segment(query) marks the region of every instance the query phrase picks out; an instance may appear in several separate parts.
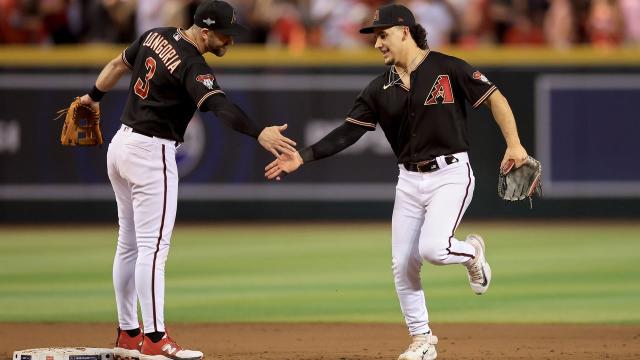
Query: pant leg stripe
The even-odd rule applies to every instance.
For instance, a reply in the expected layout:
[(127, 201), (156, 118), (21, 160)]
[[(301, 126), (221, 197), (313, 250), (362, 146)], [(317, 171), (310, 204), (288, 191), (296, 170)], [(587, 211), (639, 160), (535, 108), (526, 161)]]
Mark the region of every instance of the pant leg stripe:
[(163, 206), (160, 229), (156, 246), (156, 250), (154, 254), (152, 270), (152, 279), (151, 284), (154, 327), (154, 331), (157, 332), (158, 331), (157, 322), (156, 318), (157, 318), (155, 295), (155, 279), (156, 265), (157, 255), (159, 251), (160, 244), (162, 237), (164, 225), (164, 221), (166, 212), (167, 196), (167, 171), (165, 155), (165, 146), (163, 143), (162, 148), (163, 174), (164, 178), (164, 183)]
[(458, 253), (450, 251), (451, 245), (451, 240), (454, 236), (455, 231), (461, 219), (462, 214), (466, 200), (469, 194), (469, 190), (471, 183), (471, 171), (469, 163), (467, 163), (468, 175), (468, 183), (466, 189), (465, 195), (459, 210), (458, 215), (453, 228), (450, 236), (448, 240), (448, 245), (447, 249), (448, 254), (473, 258), (475, 258), (474, 255), (463, 253)]

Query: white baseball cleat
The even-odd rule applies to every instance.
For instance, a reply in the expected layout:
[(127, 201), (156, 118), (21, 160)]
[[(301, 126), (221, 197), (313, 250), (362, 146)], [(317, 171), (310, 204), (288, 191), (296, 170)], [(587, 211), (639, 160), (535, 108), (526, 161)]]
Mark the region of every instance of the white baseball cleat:
[(488, 290), (491, 279), (491, 269), (485, 257), (485, 245), (482, 237), (476, 234), (469, 234), (465, 241), (471, 245), (476, 249), (476, 253), (475, 258), (470, 260), (464, 264), (467, 269), (469, 282), (472, 289), (475, 294), (480, 295), (484, 294)]
[(422, 334), (413, 336), (413, 342), (409, 346), (406, 351), (399, 356), (397, 360), (432, 360), (436, 359), (437, 355), (435, 346), (439, 340), (436, 336), (429, 334)]

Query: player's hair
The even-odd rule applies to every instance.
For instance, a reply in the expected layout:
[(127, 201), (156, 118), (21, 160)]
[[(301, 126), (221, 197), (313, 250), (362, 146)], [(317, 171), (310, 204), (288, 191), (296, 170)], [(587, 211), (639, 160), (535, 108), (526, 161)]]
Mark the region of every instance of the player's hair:
[(426, 36), (427, 35), (426, 30), (419, 24), (414, 25), (409, 27), (410, 34), (413, 39), (418, 47), (423, 50), (426, 50), (428, 47)]

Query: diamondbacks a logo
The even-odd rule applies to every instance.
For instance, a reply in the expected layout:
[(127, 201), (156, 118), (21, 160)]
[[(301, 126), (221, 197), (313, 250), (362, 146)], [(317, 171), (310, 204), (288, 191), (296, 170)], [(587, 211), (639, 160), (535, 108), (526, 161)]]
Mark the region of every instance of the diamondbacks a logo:
[(196, 77), (196, 81), (200, 82), (209, 89), (212, 90), (214, 85), (214, 81), (215, 79), (213, 75), (211, 74), (202, 74), (204, 75), (199, 75)]
[(379, 21), (379, 10), (376, 10), (374, 16), (373, 20), (374, 22)]
[(233, 24), (237, 22), (237, 19), (235, 10), (233, 10), (231, 22), (229, 23)]
[(491, 84), (487, 77), (480, 72), (479, 71), (475, 71), (472, 75), (475, 80), (480, 80), (488, 84)]
[(216, 23), (216, 21), (209, 18), (203, 20), (204, 23), (208, 25), (206, 26), (211, 26), (211, 25)]
[[(455, 102), (451, 86), (450, 80), (448, 75), (439, 75), (436, 80), (434, 84), (424, 105), (432, 105), (440, 103), (445, 104), (453, 103)], [(439, 103), (439, 98), (441, 100)]]

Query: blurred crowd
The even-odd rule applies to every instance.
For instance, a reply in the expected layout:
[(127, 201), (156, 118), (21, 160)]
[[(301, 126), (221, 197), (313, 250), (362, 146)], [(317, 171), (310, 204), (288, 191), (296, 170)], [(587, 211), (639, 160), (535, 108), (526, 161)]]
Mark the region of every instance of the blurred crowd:
[[(640, 44), (640, 0), (406, 0), (394, 2), (404, 4), (414, 12), (417, 21), (427, 29), (429, 47), (437, 48), (451, 44), (470, 47), (488, 44), (548, 46), (562, 48), (583, 44), (611, 47)], [(0, 0), (0, 43), (43, 44), (92, 43), (98, 42), (129, 43), (148, 28), (163, 26), (189, 27), (199, 0)], [(235, 42), (253, 43), (300, 48), (311, 46), (346, 48), (369, 46), (372, 40), (357, 33), (360, 27), (371, 22), (375, 8), (390, 2), (382, 0), (227, 0), (237, 8), (239, 21), (252, 29)]]

